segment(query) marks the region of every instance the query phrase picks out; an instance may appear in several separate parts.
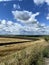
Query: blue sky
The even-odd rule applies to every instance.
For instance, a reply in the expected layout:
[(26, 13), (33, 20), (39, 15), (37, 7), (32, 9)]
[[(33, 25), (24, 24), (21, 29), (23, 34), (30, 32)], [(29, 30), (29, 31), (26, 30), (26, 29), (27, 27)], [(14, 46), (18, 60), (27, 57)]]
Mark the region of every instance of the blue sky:
[(19, 35), (49, 35), (49, 1), (47, 0), (0, 0), (0, 36), (2, 34), (6, 34)]

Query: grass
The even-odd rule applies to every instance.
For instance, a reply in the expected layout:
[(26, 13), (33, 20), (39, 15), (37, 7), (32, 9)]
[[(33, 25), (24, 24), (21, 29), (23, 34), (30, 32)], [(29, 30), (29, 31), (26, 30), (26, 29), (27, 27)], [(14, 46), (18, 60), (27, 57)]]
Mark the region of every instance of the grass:
[[(14, 54), (4, 57), (4, 59), (1, 60), (1, 63), (4, 63), (5, 65), (32, 65), (32, 64), (36, 64), (39, 63), (39, 61), (38, 60), (41, 59), (40, 62), (44, 60), (42, 59), (43, 57), (41, 53), (42, 53), (42, 50), (41, 50), (43, 47), (40, 46), (40, 47), (38, 47), (35, 45), (34, 47), (33, 46), (26, 48), (24, 50), (21, 50), (14, 53)], [(40, 48), (41, 47), (41, 48)], [(39, 49), (39, 50), (38, 50)]]
[[(47, 44), (45, 40), (37, 41), (33, 43), (32, 41), (31, 43), (20, 44), (20, 48), (21, 50), (18, 51), (16, 50), (15, 53), (9, 55), (7, 55), (3, 57), (0, 59), (0, 65), (44, 65), (44, 60), (43, 60), (43, 51), (47, 45)], [(23, 49), (22, 47), (24, 46), (28, 46)], [(21, 46), (21, 45), (23, 45), (23, 46)], [(17, 47), (17, 48), (19, 48)], [(44, 42), (45, 42), (45, 43)], [(22, 49), (21, 48), (22, 48)]]
[[(0, 65), (46, 65), (44, 64), (45, 62), (44, 62), (44, 57), (45, 55), (49, 55), (48, 51), (49, 51), (48, 49), (49, 49), (49, 47), (47, 41), (44, 40), (44, 39), (41, 39), (36, 41), (26, 42), (26, 43), (24, 43), (23, 44), (21, 43), (21, 44), (13, 44), (14, 45), (0, 46)], [(46, 54), (44, 55), (44, 54)], [(48, 46), (48, 47), (47, 46)], [(46, 49), (47, 49), (47, 50)], [(46, 51), (45, 51), (46, 50)], [(10, 53), (9, 53), (10, 52)]]
[(49, 44), (48, 47), (47, 45), (43, 51), (43, 53), (44, 57), (45, 57), (49, 58)]
[(31, 41), (26, 39), (20, 39), (22, 38), (18, 39), (20, 38), (6, 38), (2, 37), (2, 39), (0, 36), (0, 43), (4, 43), (13, 42), (18, 42), (27, 41)]
[(0, 47), (0, 56), (2, 56), (8, 54), (9, 54), (10, 51), (10, 53), (21, 50), (34, 45), (34, 44), (38, 43), (42, 44), (41, 43), (45, 41), (42, 39), (40, 40), (34, 41), (32, 41), (28, 42), (30, 41), (23, 43), (18, 44), (14, 44), (3, 46), (5, 45), (1, 46)]

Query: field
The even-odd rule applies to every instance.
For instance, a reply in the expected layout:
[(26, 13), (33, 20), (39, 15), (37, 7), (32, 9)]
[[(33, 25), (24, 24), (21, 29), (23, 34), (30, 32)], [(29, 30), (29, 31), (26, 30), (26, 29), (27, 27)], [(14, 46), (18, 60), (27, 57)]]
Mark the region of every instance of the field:
[[(22, 37), (24, 36), (20, 37), (22, 36), (18, 37), (0, 37), (0, 65), (48, 65), (49, 63), (48, 63), (44, 60), (47, 60), (48, 57), (49, 59), (49, 37), (47, 36), (42, 36), (36, 37), (38, 36), (29, 37), (31, 36), (27, 37)], [(47, 59), (45, 59), (45, 58), (46, 58)], [(49, 60), (48, 60), (48, 61), (49, 61)]]

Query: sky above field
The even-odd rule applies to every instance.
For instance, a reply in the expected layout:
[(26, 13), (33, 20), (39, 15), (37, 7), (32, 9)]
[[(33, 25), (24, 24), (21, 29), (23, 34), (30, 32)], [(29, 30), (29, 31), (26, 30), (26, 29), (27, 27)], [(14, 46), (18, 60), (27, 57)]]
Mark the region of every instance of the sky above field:
[(5, 34), (19, 35), (49, 35), (49, 0), (0, 0), (0, 35)]

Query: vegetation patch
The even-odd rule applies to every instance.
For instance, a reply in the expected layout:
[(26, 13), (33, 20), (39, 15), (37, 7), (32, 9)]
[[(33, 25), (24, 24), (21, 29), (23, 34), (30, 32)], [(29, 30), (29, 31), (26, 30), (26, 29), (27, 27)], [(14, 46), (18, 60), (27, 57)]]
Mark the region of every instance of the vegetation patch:
[[(14, 44), (14, 45), (12, 45), (9, 47), (8, 45), (6, 48), (5, 47), (1, 47), (1, 49), (4, 48), (5, 51), (4, 51), (6, 53), (5, 56), (2, 57), (0, 57), (0, 65), (45, 65), (44, 57), (49, 57), (49, 45), (48, 42), (45, 40), (44, 39), (41, 39), (34, 42), (32, 40), (31, 42), (28, 42), (27, 43), (26, 42), (22, 44), (17, 44), (16, 45)], [(13, 52), (10, 55), (9, 52), (11, 52), (11, 49), (16, 52)], [(10, 50), (9, 48), (11, 48)], [(23, 48), (22, 47), (23, 47)], [(7, 49), (8, 49), (8, 50)], [(2, 53), (3, 53), (3, 52)], [(8, 54), (7, 53), (8, 53)], [(3, 54), (4, 55), (4, 54)]]

